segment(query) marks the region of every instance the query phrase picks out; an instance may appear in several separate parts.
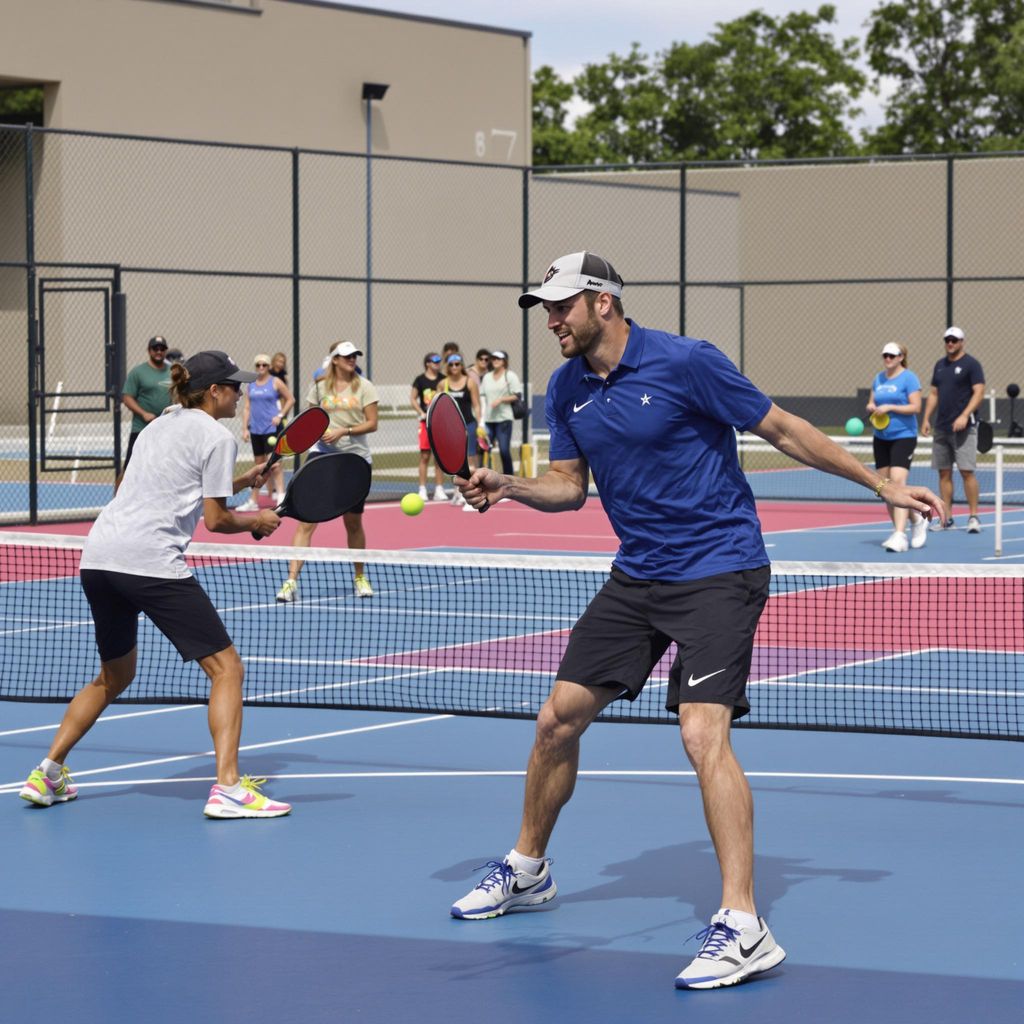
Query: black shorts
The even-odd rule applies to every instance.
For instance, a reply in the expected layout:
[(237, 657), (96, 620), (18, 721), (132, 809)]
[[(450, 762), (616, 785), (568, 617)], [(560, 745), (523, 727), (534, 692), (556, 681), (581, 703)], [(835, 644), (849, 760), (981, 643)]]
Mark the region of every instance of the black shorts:
[(726, 573), (690, 582), (670, 582), (634, 579), (615, 568), (573, 629), (556, 678), (592, 687), (618, 687), (622, 696), (634, 701), (672, 640), (679, 649), (670, 670), (665, 708), (673, 711), (682, 703), (711, 703), (732, 706), (734, 720), (750, 711), (745, 691), (751, 663), (755, 629), (768, 595), (771, 569), (766, 567)]
[(177, 649), (183, 661), (199, 660), (230, 647), (232, 643), (220, 618), (208, 596), (194, 577), (171, 579), (140, 576), (105, 570), (81, 569), (81, 583), (91, 609), (100, 659), (105, 662), (127, 655), (137, 644), (138, 616), (142, 611)]
[(910, 469), (918, 438), (900, 438), (893, 440), (886, 440), (876, 436), (873, 440), (874, 457), (876, 469), (896, 467)]
[(264, 455), (268, 455), (273, 452), (274, 445), (268, 443), (268, 438), (275, 437), (276, 444), (276, 435), (272, 434), (264, 434), (250, 433), (250, 437), (251, 445), (254, 456), (258, 457)]
[[(365, 507), (365, 499), (357, 505), (354, 506), (345, 513), (346, 515), (354, 513), (357, 514), (363, 514)], [(331, 453), (323, 452), (313, 451), (309, 453), (308, 458), (312, 459), (322, 455), (330, 454)]]
[(122, 468), (122, 474), (125, 468), (126, 469), (129, 462), (136, 442), (142, 431), (130, 433), (128, 443)]

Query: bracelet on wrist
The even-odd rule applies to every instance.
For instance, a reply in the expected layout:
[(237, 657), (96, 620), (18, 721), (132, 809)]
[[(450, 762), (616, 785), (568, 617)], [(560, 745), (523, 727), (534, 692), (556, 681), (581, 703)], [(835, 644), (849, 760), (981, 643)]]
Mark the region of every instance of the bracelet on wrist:
[(875, 485), (874, 490), (876, 497), (881, 498), (882, 496), (882, 489), (887, 485), (891, 483), (890, 479), (887, 477), (882, 479)]

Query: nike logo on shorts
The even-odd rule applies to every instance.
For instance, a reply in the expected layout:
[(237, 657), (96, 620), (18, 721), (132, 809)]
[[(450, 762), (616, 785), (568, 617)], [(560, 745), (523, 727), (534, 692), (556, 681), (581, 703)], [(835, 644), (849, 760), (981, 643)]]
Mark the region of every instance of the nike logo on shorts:
[(713, 672), (695, 679), (691, 674), (688, 681), (688, 685), (691, 687), (696, 686), (708, 679), (725, 671), (725, 668)]

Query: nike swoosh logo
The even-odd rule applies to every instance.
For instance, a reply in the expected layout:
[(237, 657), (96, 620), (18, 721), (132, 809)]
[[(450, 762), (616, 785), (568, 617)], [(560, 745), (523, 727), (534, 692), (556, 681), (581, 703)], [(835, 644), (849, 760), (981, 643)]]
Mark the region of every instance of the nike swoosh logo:
[(745, 949), (741, 943), (739, 947), (741, 955), (745, 958), (748, 958), (766, 938), (768, 933), (766, 931), (755, 944), (748, 949)]
[(591, 399), (581, 405), (574, 404), (573, 410), (575, 414), (580, 411), (588, 405), (594, 400)]
[(515, 894), (520, 894), (525, 892), (537, 885), (537, 883), (533, 883), (530, 885), (521, 888), (517, 880), (514, 884), (513, 882), (512, 891)]
[(691, 674), (688, 681), (688, 685), (691, 687), (695, 686), (712, 677), (725, 671), (725, 668), (713, 672), (696, 679)]

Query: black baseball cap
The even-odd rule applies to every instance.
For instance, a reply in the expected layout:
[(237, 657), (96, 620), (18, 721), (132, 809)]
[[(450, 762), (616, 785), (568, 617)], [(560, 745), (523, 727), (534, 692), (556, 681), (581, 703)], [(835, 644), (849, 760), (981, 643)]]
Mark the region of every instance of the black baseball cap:
[(233, 382), (246, 383), (255, 381), (258, 375), (254, 372), (240, 369), (234, 361), (226, 353), (216, 350), (206, 350), (193, 355), (183, 365), (189, 375), (189, 391), (202, 391), (216, 383)]
[(168, 348), (168, 344), (165, 338), (161, 336), (155, 336), (150, 338), (148, 344), (148, 349), (152, 349), (160, 347), (166, 349)]

